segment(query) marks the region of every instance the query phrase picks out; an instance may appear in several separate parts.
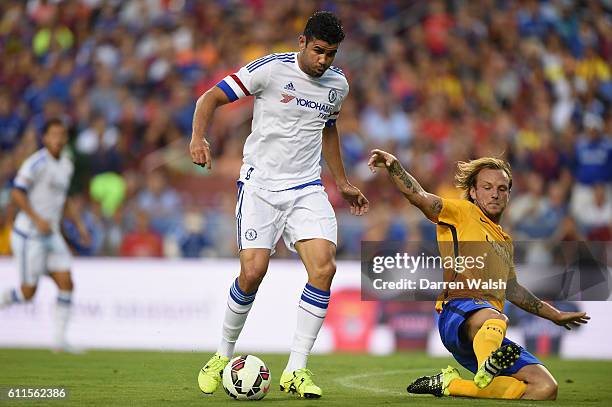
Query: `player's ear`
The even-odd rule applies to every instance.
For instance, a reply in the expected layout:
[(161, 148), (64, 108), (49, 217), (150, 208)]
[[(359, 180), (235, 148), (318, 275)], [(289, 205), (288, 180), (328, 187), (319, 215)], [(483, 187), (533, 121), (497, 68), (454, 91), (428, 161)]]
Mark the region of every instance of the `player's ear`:
[(475, 186), (471, 186), (469, 190), (469, 194), (472, 200), (475, 201), (476, 201), (476, 191)]
[(304, 51), (306, 47), (306, 38), (303, 34), (299, 36), (298, 41), (299, 49), (300, 51)]

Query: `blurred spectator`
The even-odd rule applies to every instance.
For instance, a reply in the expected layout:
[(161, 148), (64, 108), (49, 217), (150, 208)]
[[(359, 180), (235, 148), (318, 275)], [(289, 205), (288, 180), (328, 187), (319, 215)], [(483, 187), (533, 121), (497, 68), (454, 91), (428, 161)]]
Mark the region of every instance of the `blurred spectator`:
[(68, 219), (64, 219), (62, 225), (64, 234), (67, 240), (72, 246), (76, 254), (80, 256), (90, 256), (100, 254), (104, 236), (103, 226), (100, 219), (86, 206), (86, 198), (82, 195), (75, 195), (71, 197), (74, 210), (81, 218), (82, 223), (89, 232), (90, 242), (88, 246), (82, 245), (80, 241), (80, 235), (74, 222)]
[(187, 258), (198, 258), (203, 256), (205, 249), (212, 248), (213, 244), (211, 239), (206, 232), (207, 226), (205, 217), (200, 213), (194, 210), (190, 210), (184, 214), (181, 230), (178, 235), (178, 245), (180, 248), (181, 256)]
[(371, 210), (366, 222), (365, 231), (361, 239), (365, 241), (378, 241), (382, 242), (386, 241), (401, 242), (405, 242), (408, 238), (408, 229), (401, 216), (397, 216), (397, 212), (393, 210), (392, 206), (385, 202), (380, 202), (376, 207)]
[(96, 115), (91, 120), (91, 126), (85, 129), (78, 134), (75, 144), (75, 149), (78, 155), (82, 155), (83, 164), (81, 169), (85, 170), (90, 174), (95, 175), (106, 172), (121, 172), (123, 166), (122, 157), (118, 150), (119, 132), (115, 126), (109, 126), (105, 117), (101, 115)]
[(590, 240), (612, 240), (612, 200), (607, 196), (604, 184), (596, 184), (591, 189), (593, 197), (589, 202), (573, 214), (576, 219), (583, 234)]
[(550, 184), (548, 191), (548, 196), (544, 195), (544, 182), (542, 177), (536, 172), (531, 172), (526, 177), (525, 182), (527, 189), (526, 193), (520, 195), (514, 199), (509, 210), (509, 220), (514, 226), (514, 235), (515, 240), (522, 239), (528, 240), (539, 239), (548, 239), (553, 235), (562, 219), (565, 215), (565, 198), (561, 184)]
[(140, 209), (147, 213), (151, 221), (152, 229), (164, 236), (173, 231), (179, 223), (181, 211), (181, 199), (177, 192), (171, 187), (168, 184), (166, 175), (159, 171), (155, 171), (147, 175), (144, 189), (137, 197), (137, 204)]
[(163, 257), (163, 244), (161, 236), (150, 227), (150, 222), (148, 214), (144, 211), (138, 210), (135, 217), (134, 229), (124, 235), (119, 252), (121, 256), (132, 257)]
[(25, 126), (25, 122), (15, 109), (9, 89), (0, 89), (0, 152), (7, 152), (13, 150), (19, 141)]
[(405, 113), (400, 110), (397, 104), (377, 93), (374, 93), (367, 108), (365, 108), (361, 116), (362, 128), (363, 133), (368, 135), (371, 142), (381, 145), (391, 144), (399, 147), (406, 146), (412, 138), (411, 122)]
[(572, 212), (576, 213), (580, 211), (587, 205), (592, 205), (593, 197), (591, 186), (600, 183), (604, 185), (607, 195), (612, 195), (612, 139), (607, 135), (603, 135), (603, 122), (601, 118), (593, 114), (587, 114), (584, 118), (584, 123), (585, 133), (576, 141), (576, 154), (575, 175), (577, 182), (573, 188), (572, 205)]
[(110, 69), (102, 65), (98, 65), (95, 71), (95, 86), (89, 91), (89, 101), (91, 104), (93, 111), (103, 115), (107, 122), (112, 123), (117, 123), (120, 117), (121, 107), (120, 101), (118, 95), (119, 89), (113, 85), (113, 74)]

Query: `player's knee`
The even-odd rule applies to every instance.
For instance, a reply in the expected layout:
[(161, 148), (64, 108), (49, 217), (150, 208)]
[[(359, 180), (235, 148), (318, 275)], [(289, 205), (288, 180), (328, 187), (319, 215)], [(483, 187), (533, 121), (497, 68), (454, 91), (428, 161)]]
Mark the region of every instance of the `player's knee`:
[(469, 338), (472, 340), (476, 334), (481, 328), (486, 321), (493, 319), (498, 319), (503, 321), (507, 323), (508, 319), (504, 314), (497, 311), (493, 309), (488, 308), (484, 308), (475, 312), (469, 316), (466, 322), (465, 328)]
[(507, 323), (508, 319), (506, 315), (495, 310), (490, 308), (485, 308), (478, 311), (479, 321), (480, 319), (483, 323), (488, 320), (493, 319), (497, 319), (502, 320)]
[(505, 314), (501, 313), (497, 313), (491, 318), (498, 319), (499, 319), (505, 322), (506, 323), (508, 323), (509, 319), (508, 318)]
[(319, 265), (316, 269), (312, 277), (316, 280), (326, 284), (331, 283), (336, 271), (336, 266), (335, 261), (332, 260)]
[(327, 263), (321, 268), (321, 276), (323, 277), (331, 280), (334, 276), (336, 272), (336, 266), (335, 261), (332, 260)]
[(251, 293), (257, 289), (262, 281), (265, 275), (265, 270), (261, 270), (254, 266), (248, 265), (244, 265), (241, 269), (239, 280), (239, 285), (242, 290), (247, 293)]

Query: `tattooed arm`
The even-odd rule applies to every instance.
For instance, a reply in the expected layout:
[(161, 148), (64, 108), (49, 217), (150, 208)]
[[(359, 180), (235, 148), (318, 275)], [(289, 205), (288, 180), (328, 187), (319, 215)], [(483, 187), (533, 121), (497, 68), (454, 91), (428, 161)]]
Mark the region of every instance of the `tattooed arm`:
[(438, 216), (442, 208), (442, 202), (441, 198), (433, 194), (426, 192), (416, 180), (416, 179), (405, 170), (395, 156), (381, 150), (376, 149), (372, 150), (368, 165), (374, 173), (377, 168), (386, 168), (391, 178), (400, 191), (410, 202), (421, 210), (427, 218), (434, 222), (438, 222)]
[(590, 318), (583, 312), (564, 312), (557, 309), (551, 305), (539, 299), (525, 287), (518, 283), (517, 278), (512, 278), (507, 281), (506, 290), (506, 298), (511, 302), (522, 309), (530, 313), (552, 321), (556, 324), (564, 327), (569, 330), (574, 326), (578, 326), (581, 324), (586, 324)]

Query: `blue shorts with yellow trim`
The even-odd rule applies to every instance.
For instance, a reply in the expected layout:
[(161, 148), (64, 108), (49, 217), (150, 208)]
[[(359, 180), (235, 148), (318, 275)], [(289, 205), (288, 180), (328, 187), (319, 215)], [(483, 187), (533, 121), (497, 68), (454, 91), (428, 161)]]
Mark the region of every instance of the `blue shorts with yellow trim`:
[[(454, 299), (445, 304), (439, 316), (438, 327), (441, 339), (444, 345), (457, 361), (459, 363), (468, 370), (474, 373), (478, 370), (478, 365), (476, 356), (473, 350), (473, 344), (462, 333), (462, 325), (471, 313), (480, 309), (487, 308), (496, 308), (487, 301), (471, 299)], [(509, 376), (519, 371), (522, 367), (533, 364), (543, 364), (536, 357), (521, 347), (521, 353), (519, 358), (512, 367), (502, 371), (501, 375)], [(509, 344), (514, 342), (504, 337), (502, 345)]]

